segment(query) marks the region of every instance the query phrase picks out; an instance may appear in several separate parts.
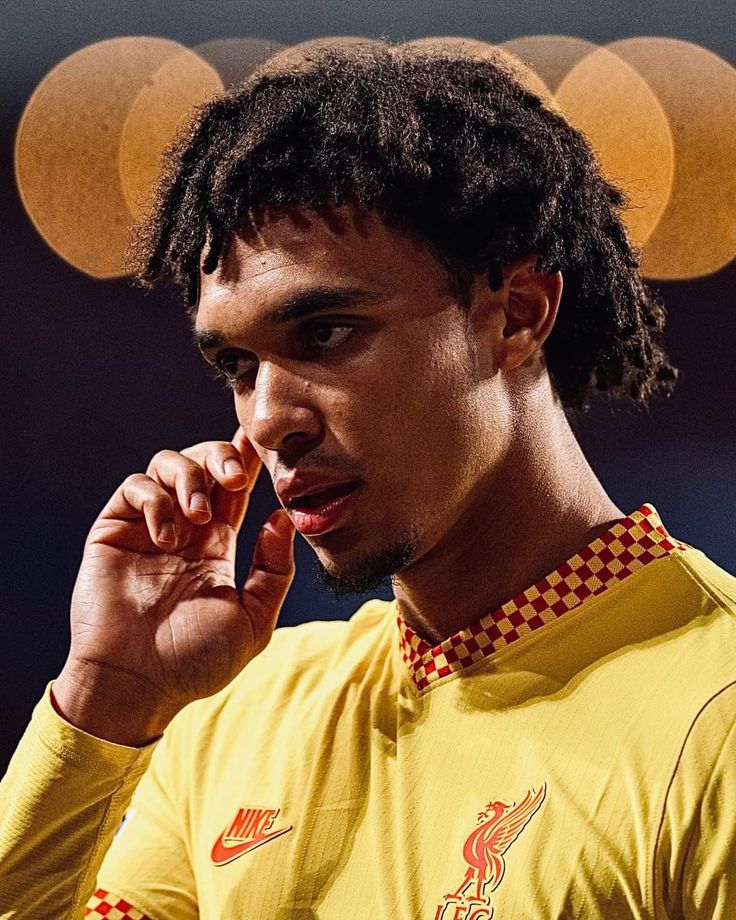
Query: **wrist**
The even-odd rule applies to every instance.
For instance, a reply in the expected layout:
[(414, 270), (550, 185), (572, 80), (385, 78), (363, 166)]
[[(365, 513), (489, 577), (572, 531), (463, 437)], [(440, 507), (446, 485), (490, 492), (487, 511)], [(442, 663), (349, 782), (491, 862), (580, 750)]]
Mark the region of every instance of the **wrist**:
[(165, 714), (151, 700), (151, 688), (134, 676), (80, 662), (68, 662), (51, 686), (51, 703), (57, 714), (75, 727), (99, 739), (132, 747), (144, 747), (159, 738), (175, 713)]

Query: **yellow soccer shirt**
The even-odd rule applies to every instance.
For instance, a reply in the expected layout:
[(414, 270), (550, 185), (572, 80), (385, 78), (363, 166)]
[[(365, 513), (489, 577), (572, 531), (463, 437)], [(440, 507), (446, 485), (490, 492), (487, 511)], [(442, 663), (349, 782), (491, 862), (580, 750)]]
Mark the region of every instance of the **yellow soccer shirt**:
[[(127, 819), (106, 853), (87, 915), (158, 920), (293, 920), (297, 918), (409, 920), (518, 920), (736, 918), (736, 580), (696, 549), (669, 535), (652, 504), (643, 505), (526, 591), (434, 648), (418, 637), (402, 619), (397, 602), (368, 601), (346, 622), (312, 622), (276, 631), (269, 646), (220, 694), (187, 707), (168, 728), (134, 794)], [(143, 754), (85, 736), (86, 758), (99, 748), (120, 789)], [(109, 767), (113, 749), (130, 753), (130, 766)], [(33, 717), (51, 731), (47, 700)]]

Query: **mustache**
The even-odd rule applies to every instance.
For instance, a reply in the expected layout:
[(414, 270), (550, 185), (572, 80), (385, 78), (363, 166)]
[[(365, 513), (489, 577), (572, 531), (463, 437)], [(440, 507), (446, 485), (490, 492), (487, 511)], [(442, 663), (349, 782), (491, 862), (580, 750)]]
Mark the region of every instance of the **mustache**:
[(336, 473), (348, 479), (362, 479), (361, 475), (357, 470), (355, 465), (350, 466), (343, 457), (313, 452), (302, 457), (300, 462), (290, 466), (278, 459), (271, 474), (272, 480), (296, 474), (301, 475), (316, 473)]

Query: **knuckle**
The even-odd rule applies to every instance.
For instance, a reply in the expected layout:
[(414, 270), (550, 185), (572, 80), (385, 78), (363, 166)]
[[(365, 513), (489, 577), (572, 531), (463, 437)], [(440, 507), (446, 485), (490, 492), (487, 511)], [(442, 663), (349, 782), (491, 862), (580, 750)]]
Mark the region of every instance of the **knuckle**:
[(135, 490), (151, 480), (144, 474), (138, 473), (134, 473), (129, 475), (123, 480), (122, 487), (128, 490)]
[(187, 471), (184, 482), (185, 486), (188, 491), (208, 491), (211, 479), (203, 467), (198, 466)]
[(159, 489), (146, 500), (146, 502), (152, 510), (161, 513), (163, 512), (168, 513), (173, 511), (173, 501), (171, 497), (160, 489)]
[(172, 458), (177, 456), (175, 451), (168, 449), (162, 449), (154, 454), (149, 463), (148, 468), (150, 470), (156, 467), (165, 465), (172, 460)]
[(211, 449), (213, 445), (216, 445), (222, 442), (216, 441), (203, 441), (183, 449), (180, 453), (187, 455), (195, 454), (199, 455), (206, 452)]

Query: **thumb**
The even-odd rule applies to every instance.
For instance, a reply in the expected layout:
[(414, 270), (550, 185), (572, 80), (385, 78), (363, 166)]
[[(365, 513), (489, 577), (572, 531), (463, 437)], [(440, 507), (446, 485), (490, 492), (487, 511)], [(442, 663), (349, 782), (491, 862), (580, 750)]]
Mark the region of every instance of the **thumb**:
[(252, 563), (241, 596), (242, 605), (253, 625), (256, 654), (265, 648), (275, 627), (278, 616), (295, 573), (294, 552), (295, 529), (285, 509), (278, 509), (270, 515), (263, 525), (256, 540)]

